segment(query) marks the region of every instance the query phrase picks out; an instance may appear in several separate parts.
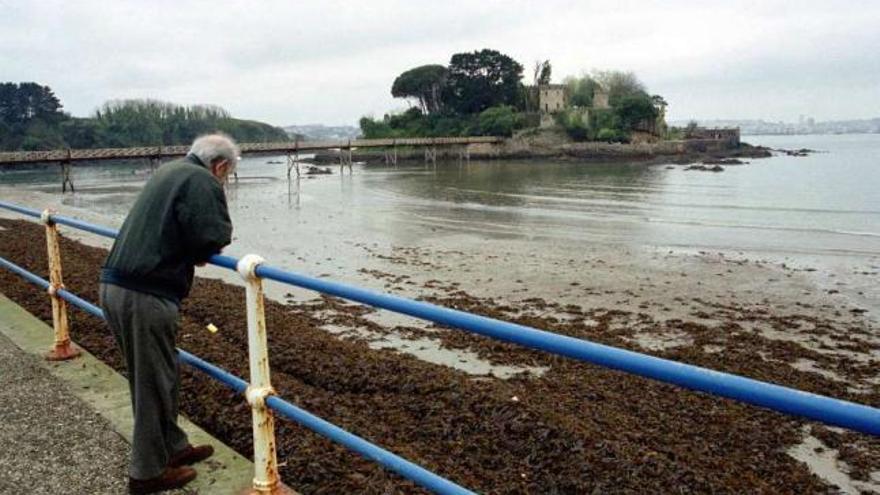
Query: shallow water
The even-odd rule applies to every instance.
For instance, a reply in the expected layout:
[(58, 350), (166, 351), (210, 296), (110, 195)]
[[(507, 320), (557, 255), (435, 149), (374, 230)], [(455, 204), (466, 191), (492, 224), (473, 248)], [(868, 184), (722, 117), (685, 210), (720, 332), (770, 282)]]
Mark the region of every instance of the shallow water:
[[(880, 135), (844, 135), (840, 136), (749, 136), (752, 143), (787, 148), (807, 147), (823, 151), (806, 157), (777, 156), (741, 166), (728, 166), (723, 173), (685, 171), (683, 166), (541, 162), (501, 162), (441, 163), (436, 166), (356, 167), (351, 175), (331, 166), (333, 175), (287, 181), (285, 165), (267, 164), (273, 157), (246, 158), (240, 166), (238, 183), (229, 186), (229, 203), (239, 241), (260, 239), (246, 244), (264, 246), (270, 243), (282, 250), (343, 255), (352, 243), (411, 245), (429, 244), (465, 250), (485, 240), (529, 241), (547, 245), (601, 243), (711, 250), (728, 250), (827, 255), (880, 255), (880, 197), (875, 190), (880, 181)], [(73, 175), (78, 193), (64, 197), (64, 205), (92, 210), (121, 222), (150, 171), (144, 162), (77, 166)], [(51, 194), (58, 190), (58, 170), (53, 167), (0, 172), (0, 185), (13, 186), (18, 193)]]
[[(817, 268), (816, 285), (827, 290), (841, 290), (858, 306), (878, 309), (876, 276), (869, 275), (880, 270), (880, 196), (875, 192), (880, 180), (880, 135), (842, 135), (838, 136), (750, 136), (748, 141), (777, 148), (810, 148), (822, 151), (806, 157), (775, 156), (738, 166), (726, 166), (724, 172), (685, 171), (684, 166), (533, 161), (505, 162), (449, 162), (427, 167), (422, 164), (394, 167), (356, 165), (351, 173), (331, 166), (332, 174), (288, 180), (286, 164), (269, 164), (278, 157), (245, 158), (239, 168), (239, 180), (229, 185), (227, 195), (236, 233), (228, 254), (260, 253), (271, 264), (304, 273), (386, 290), (391, 286), (364, 274), (362, 269), (419, 274), (446, 282), (461, 282), (485, 295), (504, 296), (517, 292), (514, 280), (527, 280), (531, 296), (560, 298), (561, 277), (576, 274), (562, 269), (560, 264), (586, 259), (588, 251), (609, 261), (611, 255), (638, 272), (653, 262), (640, 255), (646, 251), (683, 253), (726, 252), (742, 257)], [(147, 162), (79, 165), (74, 168), (75, 194), (60, 195), (58, 167), (0, 170), (0, 198), (40, 208), (53, 204), (67, 214), (118, 227), (151, 172)], [(419, 248), (418, 261), (400, 249)], [(287, 290), (272, 287), (269, 293), (279, 299)], [(234, 280), (234, 275), (213, 270), (211, 275)], [(403, 295), (419, 295), (414, 287), (404, 287)], [(576, 279), (594, 276), (585, 266)], [(297, 298), (313, 296), (310, 292), (292, 291)], [(484, 281), (493, 276), (496, 286), (489, 288)], [(509, 277), (495, 277), (492, 272), (508, 272)]]
[[(839, 136), (750, 136), (752, 143), (785, 148), (807, 147), (823, 151), (806, 157), (777, 156), (727, 168), (721, 173), (686, 171), (683, 166), (631, 164), (592, 164), (545, 161), (446, 163), (428, 167), (421, 164), (397, 167), (355, 166), (352, 174), (331, 166), (333, 174), (287, 180), (285, 164), (270, 164), (276, 157), (245, 158), (239, 169), (239, 180), (229, 185), (227, 194), (236, 234), (229, 254), (259, 253), (272, 263), (309, 274), (370, 285), (359, 269), (391, 269), (407, 262), (392, 255), (395, 248), (423, 247), (440, 257), (445, 252), (466, 253), (476, 259), (505, 252), (539, 270), (543, 260), (577, 258), (587, 249), (609, 251), (648, 248), (679, 252), (724, 251), (828, 268), (845, 280), (854, 271), (876, 271), (880, 249), (880, 196), (874, 192), (880, 181), (880, 135), (847, 135)], [(75, 194), (59, 195), (58, 167), (0, 171), (1, 197), (39, 207), (60, 202), (63, 212), (118, 227), (151, 172), (147, 163), (134, 161), (117, 164), (101, 163), (74, 167)], [(444, 282), (468, 279), (467, 272), (437, 274)], [(846, 281), (857, 292), (864, 293), (865, 277)], [(536, 282), (552, 289), (554, 276), (546, 276)], [(431, 272), (430, 257), (422, 270)]]

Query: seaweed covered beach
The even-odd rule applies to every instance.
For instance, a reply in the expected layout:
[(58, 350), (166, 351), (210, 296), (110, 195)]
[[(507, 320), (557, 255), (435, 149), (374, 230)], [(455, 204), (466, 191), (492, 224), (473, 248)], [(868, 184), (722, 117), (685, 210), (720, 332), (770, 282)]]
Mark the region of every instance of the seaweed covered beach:
[[(810, 463), (830, 453), (845, 470), (847, 490), (875, 491), (880, 464), (880, 443), (876, 438), (832, 428), (602, 368), (554, 357), (447, 328), (382, 324), (371, 309), (326, 297), (306, 300), (266, 301), (273, 384), (281, 396), (324, 418), (475, 491), (486, 493), (825, 493), (836, 489)], [(659, 317), (664, 311), (638, 299), (618, 307), (584, 307), (527, 297), (514, 303), (471, 292), (439, 280), (415, 280), (408, 275), (372, 271), (366, 274), (394, 288), (401, 284), (432, 302), (565, 334), (880, 407), (877, 353), (880, 347), (872, 321), (845, 308), (802, 306), (800, 313), (771, 305), (693, 297), (669, 318)], [(294, 424), (278, 421), (278, 454), (283, 480), (303, 493), (421, 493), (418, 487)], [(183, 307), (178, 346), (247, 378), (247, 356), (243, 288), (217, 280), (198, 277), (192, 294)], [(251, 454), (250, 412), (244, 400), (197, 372), (186, 369), (182, 394), (182, 413), (246, 456)], [(0, 255), (45, 276), (46, 264), (42, 227), (28, 221), (0, 219)], [(403, 348), (377, 348), (376, 343), (392, 336), (417, 346), (428, 339), (443, 348), (522, 370), (507, 377), (470, 372), (416, 358)], [(63, 237), (65, 286), (88, 300), (97, 301), (97, 274), (106, 252)], [(74, 340), (115, 368), (123, 372), (116, 345), (102, 321), (75, 310), (71, 314)], [(52, 321), (48, 298), (9, 272), (1, 272), (2, 292), (45, 321)], [(215, 334), (204, 330), (209, 322), (221, 329)], [(404, 262), (418, 253), (397, 253)]]

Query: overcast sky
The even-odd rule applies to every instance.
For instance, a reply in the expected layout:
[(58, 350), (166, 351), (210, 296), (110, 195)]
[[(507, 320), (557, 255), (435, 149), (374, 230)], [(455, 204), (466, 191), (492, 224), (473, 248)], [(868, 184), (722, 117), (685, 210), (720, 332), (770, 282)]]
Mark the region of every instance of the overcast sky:
[(404, 101), (391, 98), (389, 89), (396, 75), (409, 68), (426, 63), (447, 64), (452, 53), (492, 47), (512, 57), (529, 69), (537, 59), (551, 59), (554, 81), (594, 69), (633, 70), (650, 90), (668, 99), (670, 119), (709, 118), (758, 118), (793, 121), (802, 115), (820, 120), (880, 117), (880, 1), (661, 1), (656, 2), (576, 1), (390, 1), (242, 2), (134, 1), (0, 1), (0, 81), (35, 81), (53, 88), (70, 114), (85, 117), (109, 99), (151, 98), (181, 103), (209, 103), (223, 106), (237, 116), (281, 125), (299, 123), (356, 124), (358, 118), (407, 107)]

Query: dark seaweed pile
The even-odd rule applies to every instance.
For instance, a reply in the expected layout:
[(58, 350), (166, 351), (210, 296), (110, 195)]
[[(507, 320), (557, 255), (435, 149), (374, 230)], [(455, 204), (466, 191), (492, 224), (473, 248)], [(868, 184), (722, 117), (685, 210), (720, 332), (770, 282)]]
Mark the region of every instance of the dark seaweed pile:
[[(473, 490), (486, 493), (827, 493), (831, 488), (784, 452), (800, 441), (802, 422), (776, 413), (614, 371), (534, 352), (458, 331), (409, 329), (415, 336), (432, 335), (448, 347), (471, 350), (497, 363), (544, 365), (550, 369), (540, 377), (525, 373), (508, 380), (473, 376), (394, 351), (370, 349), (362, 338), (340, 338), (320, 329), (326, 322), (378, 332), (389, 331), (363, 318), (364, 309), (325, 298), (312, 303), (287, 305), (266, 301), (273, 384), (280, 395), (303, 408)], [(799, 318), (740, 308), (706, 308), (724, 322), (721, 331), (686, 321), (655, 322), (646, 315), (574, 307), (554, 308), (568, 316), (563, 319), (529, 316), (528, 308), (509, 308), (451, 290), (433, 297), (438, 302), (583, 338), (638, 349), (628, 338), (637, 329), (686, 332), (696, 344), (659, 353), (663, 356), (864, 403), (880, 406), (880, 390), (854, 395), (840, 382), (792, 368), (788, 363), (804, 355), (855, 381), (866, 373), (865, 364), (833, 359), (793, 343), (767, 340), (743, 327), (748, 318), (777, 318), (779, 327), (800, 328)], [(417, 486), (297, 425), (278, 420), (278, 456), (284, 481), (302, 493), (423, 493)], [(179, 346), (242, 377), (247, 377), (247, 344), (243, 289), (214, 280), (197, 279), (192, 295), (184, 304)], [(246, 402), (209, 378), (188, 369), (184, 372), (181, 408), (190, 419), (246, 456), (251, 456), (251, 425)], [(47, 271), (42, 227), (23, 221), (0, 220), (0, 255), (45, 277)], [(62, 238), (65, 286), (89, 301), (97, 301), (97, 272), (106, 252)], [(78, 310), (70, 311), (73, 339), (119, 371), (120, 357), (105, 323)], [(855, 468), (852, 476), (864, 478), (880, 467), (880, 442), (865, 435), (835, 432), (814, 427), (828, 442), (847, 443), (840, 455)], [(45, 321), (52, 321), (49, 301), (39, 290), (4, 270), (0, 274), (2, 292)], [(861, 348), (869, 345), (853, 332), (845, 345)], [(816, 331), (836, 332), (835, 323), (820, 321)], [(723, 352), (703, 352), (707, 344), (724, 346)], [(212, 322), (221, 330), (214, 335), (203, 328)], [(611, 325), (622, 317), (632, 325)], [(536, 299), (531, 306), (554, 306)]]

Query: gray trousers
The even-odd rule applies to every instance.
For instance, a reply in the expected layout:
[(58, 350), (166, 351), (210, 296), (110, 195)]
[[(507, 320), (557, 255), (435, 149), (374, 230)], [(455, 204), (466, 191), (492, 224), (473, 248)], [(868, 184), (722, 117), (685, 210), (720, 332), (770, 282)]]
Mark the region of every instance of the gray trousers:
[(184, 449), (188, 444), (187, 435), (177, 426), (180, 380), (179, 362), (175, 344), (179, 321), (179, 308), (174, 302), (159, 297), (109, 284), (101, 283), (100, 288), (100, 302), (108, 323), (122, 353), (127, 371), (134, 417), (134, 425), (130, 477), (137, 479), (148, 479), (161, 475), (172, 455)]

